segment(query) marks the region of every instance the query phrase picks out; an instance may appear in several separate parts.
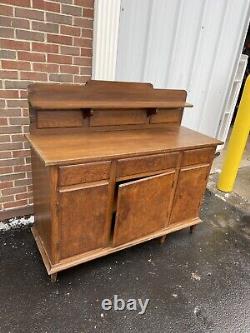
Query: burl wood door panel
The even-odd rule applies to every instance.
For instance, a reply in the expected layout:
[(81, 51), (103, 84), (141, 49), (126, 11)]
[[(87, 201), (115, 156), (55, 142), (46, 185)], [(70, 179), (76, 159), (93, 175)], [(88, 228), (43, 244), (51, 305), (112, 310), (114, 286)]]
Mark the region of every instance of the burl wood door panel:
[(117, 246), (147, 235), (163, 228), (167, 225), (168, 221), (171, 201), (175, 176), (175, 171), (166, 173), (129, 182), (119, 185), (117, 204), (117, 209), (113, 240), (113, 246)]
[(108, 199), (108, 182), (104, 181), (97, 184), (88, 186), (73, 190), (67, 190), (61, 189), (59, 196), (59, 210), (61, 233), (61, 242), (60, 247), (61, 255), (61, 259), (89, 251), (106, 246), (108, 245), (110, 234), (110, 224), (107, 219)]
[(207, 180), (210, 168), (210, 165), (203, 165), (205, 166), (193, 167), (189, 167), (181, 169), (179, 176), (174, 200), (173, 207), (170, 219), (170, 224), (175, 223), (191, 218), (195, 218), (199, 216), (199, 210), (201, 201), (206, 188)]

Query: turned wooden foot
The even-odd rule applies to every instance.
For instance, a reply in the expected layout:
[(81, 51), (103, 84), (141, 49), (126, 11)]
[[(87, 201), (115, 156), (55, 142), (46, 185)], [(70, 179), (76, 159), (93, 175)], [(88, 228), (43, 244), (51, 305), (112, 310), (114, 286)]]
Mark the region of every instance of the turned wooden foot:
[(57, 279), (57, 274), (59, 273), (54, 273), (50, 275), (51, 281), (53, 283), (55, 283)]
[(166, 239), (166, 235), (165, 235), (161, 237), (160, 240), (160, 244), (163, 244), (164, 243)]
[(190, 228), (189, 233), (192, 234), (194, 229), (196, 226), (197, 225), (192, 225), (194, 226), (190, 226)]

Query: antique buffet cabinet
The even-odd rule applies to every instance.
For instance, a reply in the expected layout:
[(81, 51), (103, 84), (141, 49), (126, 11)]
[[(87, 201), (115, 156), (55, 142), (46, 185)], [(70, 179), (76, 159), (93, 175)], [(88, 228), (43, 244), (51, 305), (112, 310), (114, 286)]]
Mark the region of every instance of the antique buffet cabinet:
[(32, 231), (48, 273), (55, 281), (57, 272), (88, 261), (158, 237), (163, 241), (166, 234), (188, 227), (192, 227), (200, 222), (199, 210), (217, 145), (222, 142), (181, 126), (183, 108), (192, 106), (186, 102), (186, 92), (182, 90), (154, 89), (151, 84), (139, 83), (92, 81), (84, 85), (33, 84), (29, 86), (30, 124), (30, 133), (27, 137), (32, 147), (32, 163), (35, 224)]

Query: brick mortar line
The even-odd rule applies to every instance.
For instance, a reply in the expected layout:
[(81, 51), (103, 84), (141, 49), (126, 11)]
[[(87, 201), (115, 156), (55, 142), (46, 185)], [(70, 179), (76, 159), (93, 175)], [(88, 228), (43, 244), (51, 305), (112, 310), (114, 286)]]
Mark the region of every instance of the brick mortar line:
[[(14, 187), (18, 189), (19, 188), (25, 187), (26, 189), (26, 191), (20, 192), (21, 193), (26, 193), (27, 190), (28, 190), (27, 187), (29, 185), (19, 185)], [(8, 189), (12, 189), (10, 188), (5, 188), (1, 189), (1, 191)], [(10, 195), (19, 194), (19, 193), (15, 193), (13, 194), (7, 194)]]
[[(44, 83), (61, 83), (63, 84), (64, 82), (59, 81), (49, 80), (50, 79), (45, 80), (41, 80), (23, 79), (19, 79), (21, 80), (15, 79), (17, 80), (7, 80), (10, 81), (16, 82), (19, 81), (28, 81), (28, 84), (34, 82), (39, 83), (37, 82)], [(61, 72), (57, 72), (55, 73), (49, 73), (46, 75), (70, 75), (74, 77), (79, 76), (85, 78), (87, 78), (91, 76), (92, 75), (86, 74), (73, 73)], [(20, 101), (20, 100), (23, 101), (27, 100), (27, 97), (23, 97), (19, 95), (21, 97), (7, 97), (9, 98), (0, 97), (0, 100), (3, 101), (13, 100)], [(7, 91), (20, 91), (20, 88), (4, 88), (0, 90)], [(11, 108), (26, 109), (29, 107), (22, 107), (18, 106), (14, 107), (13, 108), (12, 106), (7, 108)], [(13, 116), (10, 118), (20, 118), (20, 116)], [(71, 84), (73, 84), (73, 82), (65, 82), (66, 83)], [(0, 125), (0, 127), (4, 127), (4, 125)], [(23, 92), (23, 90), (26, 91), (26, 89), (21, 89)]]
[[(3, 176), (15, 174), (13, 175), (22, 174), (24, 173), (25, 174), (24, 178), (20, 178), (23, 179), (32, 179), (27, 175), (26, 174), (24, 171), (21, 171), (19, 172), (5, 173), (0, 175), (0, 178)], [(18, 179), (16, 180), (21, 180), (19, 179)], [(13, 181), (12, 179), (11, 181)]]
[[(66, 64), (46, 62), (27, 61), (26, 60), (24, 61), (20, 60), (17, 62), (23, 62), (33, 64), (31, 65), (38, 64), (47, 65), (52, 64), (56, 64), (60, 66), (69, 65), (67, 66), (82, 67), (91, 67), (91, 65), (84, 65)], [(15, 71), (26, 72), (30, 72), (30, 70), (22, 69), (6, 69), (2, 68), (0, 70), (5, 71), (10, 71), (8, 72)], [(62, 56), (67, 56), (72, 58), (77, 57), (79, 57), (79, 56), (74, 56), (62, 54)], [(15, 79), (11, 78), (10, 79), (6, 78), (7, 79), (0, 79), (0, 81), (7, 80), (14, 80), (15, 82)], [(33, 72), (40, 73), (49, 73), (47, 72), (35, 71)], [(87, 58), (91, 59), (91, 57), (86, 57), (82, 56), (82, 57), (80, 55), (80, 59), (81, 58)], [(5, 59), (5, 61), (11, 61), (11, 59)], [(60, 53), (59, 55), (61, 55)], [(1, 58), (0, 60), (1, 62)]]
[[(0, 130), (2, 128), (14, 127), (19, 126), (21, 127), (22, 126), (29, 126), (27, 125), (3, 125), (5, 126), (0, 126)], [(3, 133), (3, 135), (13, 135), (20, 134), (23, 132), (20, 132), (16, 133)], [(17, 116), (15, 117), (5, 117), (8, 118), (25, 118), (20, 116), (19, 117)], [(18, 99), (17, 99), (18, 101), (20, 100)], [(25, 132), (24, 134), (26, 134)], [(28, 119), (28, 116), (27, 117)]]
[[(30, 151), (30, 148), (22, 148), (18, 149), (11, 149), (12, 152), (21, 151)], [(11, 159), (22, 158), (26, 158), (24, 157), (14, 157)], [(25, 141), (18, 141), (21, 142), (27, 142)], [(6, 142), (9, 143), (13, 143), (13, 142)], [(11, 151), (9, 150), (4, 150), (7, 151)], [(14, 143), (18, 143), (19, 142), (15, 142)], [(1, 159), (4, 160), (6, 159)]]
[[(23, 73), (29, 72), (27, 73), (45, 74), (49, 74), (47, 75), (54, 74), (67, 74), (85, 76), (90, 76), (87, 74), (80, 74), (60, 72), (48, 72), (50, 73), (44, 72), (31, 71), (25, 70), (27, 71), (20, 71), (21, 73), (25, 72)], [(15, 81), (13, 82), (20, 81), (28, 81), (35, 82), (33, 81), (40, 82), (45, 82), (44, 80), (40, 80), (24, 79), (3, 79), (5, 80), (0, 80), (1, 81)], [(0, 89), (0, 91), (3, 90), (20, 90), (24, 91), (27, 89), (23, 88), (2, 88), (4, 89)], [(67, 66), (78, 67), (77, 65), (67, 64), (63, 64), (63, 66)], [(81, 68), (91, 68), (91, 66), (81, 66), (79, 67)], [(23, 97), (20, 99), (27, 99), (27, 97)], [(52, 64), (58, 64), (60, 67), (60, 64), (56, 63), (49, 63)], [(10, 98), (5, 98), (8, 99), (12, 99)], [(50, 81), (53, 82), (55, 81)], [(18, 98), (13, 98), (16, 99)], [(0, 98), (1, 100), (1, 96)], [(4, 97), (3, 99), (5, 99)]]
[[(61, 46), (66, 46), (77, 47), (85, 49), (92, 49), (92, 47), (85, 47), (74, 45), (64, 44), (52, 43), (54, 42), (45, 43), (45, 41), (28, 40), (22, 39), (15, 39), (0, 37), (0, 39), (11, 41), (20, 42), (33, 43), (47, 44), (45, 45), (49, 44)], [(41, 52), (29, 50), (16, 49), (16, 50), (11, 49), (7, 49), (3, 48), (3, 50), (15, 51), (16, 52), (20, 51), (25, 52), (34, 52), (38, 53), (55, 54), (59, 54), (57, 53), (53, 53)], [(92, 40), (92, 38), (83, 37), (66, 35), (73, 38), (79, 38), (88, 39)], [(10, 59), (0, 59), (1, 60), (12, 60)], [(32, 30), (31, 32), (36, 32)], [(30, 30), (26, 30), (24, 31), (28, 31)], [(57, 34), (55, 35), (59, 35), (61, 34)], [(62, 38), (64, 35), (63, 33)], [(45, 32), (44, 34), (46, 34)]]
[[(23, 158), (24, 160), (24, 157), (9, 157), (7, 158), (0, 158), (0, 161), (10, 160), (14, 160), (18, 158)], [(5, 150), (1, 151), (1, 153), (5, 153), (9, 151), (10, 150)], [(19, 165), (23, 165), (25, 161), (24, 161), (20, 164), (15, 164), (15, 166)], [(26, 163), (25, 165), (27, 164), (28, 165), (30, 164), (31, 166), (31, 163)], [(9, 135), (11, 134), (6, 134)], [(29, 150), (28, 148), (27, 150)]]
[[(30, 23), (34, 21), (37, 22), (44, 23), (48, 23), (61, 25), (65, 25), (73, 27), (77, 27), (77, 25), (69, 24), (65, 23), (61, 23), (50, 21), (47, 20), (46, 15), (44, 15), (44, 20), (42, 21), (34, 18), (30, 18), (22, 16), (17, 16), (16, 17), (15, 12), (13, 16), (9, 16), (3, 15), (0, 14), (0, 18), (19, 19), (26, 20), (30, 22)], [(60, 15), (65, 17), (80, 18), (94, 21), (94, 17), (80, 16), (75, 16), (70, 14), (66, 14), (59, 12), (55, 12), (44, 10), (40, 10), (31, 8), (23, 7), (18, 7), (26, 10), (29, 9), (40, 12), (44, 14), (49, 13), (50, 14)], [(89, 8), (85, 7), (85, 9), (91, 9), (93, 8)], [(13, 28), (14, 30), (14, 27), (6, 27), (9, 28)], [(14, 6), (10, 6), (10, 7), (15, 8)], [(84, 7), (76, 6), (82, 8)], [(88, 28), (89, 29), (93, 30), (94, 29)], [(5, 27), (7, 26), (2, 26)], [(1, 6), (1, 2), (0, 4)]]
[[(1, 5), (13, 8), (19, 8), (29, 10), (33, 10), (41, 12), (42, 11), (52, 13), (61, 13), (57, 11), (53, 11), (45, 9), (36, 8), (32, 7), (34, 6), (34, 4), (32, 0), (30, 7), (25, 6), (21, 6), (17, 4), (16, 4), (0, 3), (0, 5)], [(46, 1), (46, 2), (54, 4), (58, 4), (61, 10), (61, 5), (63, 5), (80, 8), (84, 9), (95, 9), (92, 7), (85, 7), (80, 5), (74, 4), (69, 4), (65, 3), (65, 4), (60, 2)], [(65, 14), (68, 15), (72, 15), (70, 14)]]
[[(20, 51), (27, 52), (31, 52), (31, 53), (35, 52), (41, 54), (48, 55), (48, 54), (52, 55), (56, 55), (67, 56), (74, 58), (86, 58), (90, 59), (93, 57), (91, 56), (85, 56), (73, 55), (58, 53), (50, 53), (44, 52), (32, 51), (18, 50), (14, 52), (16, 52)], [(40, 62), (32, 61), (22, 60), (7, 58), (0, 58), (0, 61), (11, 61), (16, 62), (14, 61), (19, 61), (35, 64), (33, 63), (40, 64), (51, 64), (51, 62)], [(0, 68), (0, 70), (7, 71), (19, 71), (21, 70), (15, 69), (8, 69)], [(92, 49), (92, 48), (76, 46), (70, 46), (72, 47), (76, 47), (86, 49)], [(70, 45), (58, 44), (56, 45), (61, 46), (68, 46)], [(2, 49), (8, 51), (14, 51), (11, 49)], [(76, 66), (81, 66), (79, 65), (73, 65)], [(0, 79), (0, 81), (2, 80), (4, 79)], [(52, 44), (55, 45), (57, 44)]]
[[(54, 53), (42, 52), (30, 50), (16, 50), (4, 48), (1, 50), (11, 51), (16, 52), (16, 53), (21, 51), (23, 52), (27, 52), (47, 54), (63, 55), (65, 54)], [(46, 45), (56, 45), (60, 46), (75, 47), (87, 49), (93, 49), (91, 48), (78, 46), (63, 44), (50, 43), (46, 43)], [(5, 60), (9, 61), (13, 60), (14, 61), (19, 59), (4, 58), (0, 58), (0, 60)], [(82, 56), (80, 57), (87, 58), (92, 58), (87, 56)], [(30, 41), (31, 42), (43, 43), (44, 42)], [(78, 57), (80, 56), (72, 55), (68, 55), (74, 57)], [(91, 38), (86, 38), (87, 39), (93, 39)], [(84, 39), (85, 39), (85, 37), (83, 37)], [(26, 40), (25, 40), (26, 42), (28, 41)], [(24, 40), (19, 40), (22, 41)], [(11, 69), (14, 70), (16, 69)], [(28, 62), (27, 60), (26, 62)]]
[[(27, 73), (44, 74), (50, 75), (51, 74), (64, 74), (79, 75), (75, 73), (61, 72), (39, 72), (35, 70), (22, 70), (19, 72), (23, 73)], [(62, 65), (55, 63), (48, 63), (52, 65), (56, 64), (59, 66), (70, 66), (75, 67), (80, 69), (85, 68), (83, 69), (91, 68), (91, 66), (83, 66), (71, 64), (62, 64)], [(0, 81), (14, 81), (12, 82), (21, 81), (32, 81), (34, 80), (26, 79), (15, 79), (12, 78), (8, 79), (0, 79)], [(20, 90), (25, 91), (25, 89), (19, 88), (1, 88), (0, 91), (11, 90)], [(84, 74), (80, 76), (89, 76), (86, 74)], [(7, 99), (17, 99), (15, 98), (6, 98)], [(37, 80), (37, 82), (40, 82), (40, 80)], [(44, 80), (41, 80), (41, 82), (44, 82)], [(27, 98), (25, 97), (21, 98), (23, 99)], [(4, 98), (2, 98), (2, 99), (6, 99)], [(1, 100), (1, 97), (0, 98)]]
[[(14, 38), (0, 37), (1, 40), (4, 40), (31, 43), (42, 43), (51, 45), (66, 46), (73, 47), (86, 48), (90, 48), (88, 47), (84, 47), (75, 45), (65, 44), (60, 44), (52, 42), (47, 42), (48, 33), (49, 34), (63, 36), (67, 37), (71, 37), (72, 39), (76, 38), (80, 38), (90, 40), (94, 39), (91, 37), (86, 37), (81, 35), (79, 36), (71, 35), (63, 33), (63, 34), (59, 32), (57, 33), (49, 32), (45, 31), (41, 31), (30, 29), (25, 29), (13, 28), (14, 32)], [(42, 34), (44, 34), (45, 40), (43, 41), (34, 40), (30, 39), (21, 39), (16, 37), (16, 30), (18, 29), (27, 32), (32, 32)], [(30, 50), (15, 49), (17, 50), (3, 48), (3, 50), (9, 50), (15, 52), (21, 51), (26, 52), (43, 53), (41, 52), (32, 50), (32, 45), (29, 46), (31, 46)], [(89, 30), (93, 32), (93, 29), (85, 28), (77, 26), (74, 27), (79, 27), (80, 29), (84, 29)], [(7, 59), (9, 58), (5, 58), (3, 60)], [(59, 53), (55, 53), (53, 54), (57, 54)], [(46, 52), (42, 52), (45, 53), (46, 55)]]

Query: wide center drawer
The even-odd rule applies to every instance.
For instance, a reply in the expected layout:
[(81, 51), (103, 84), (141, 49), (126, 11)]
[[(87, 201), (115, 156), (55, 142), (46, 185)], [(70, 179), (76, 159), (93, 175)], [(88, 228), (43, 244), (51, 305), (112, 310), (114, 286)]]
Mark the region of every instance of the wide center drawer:
[(146, 156), (137, 157), (121, 159), (117, 161), (117, 179), (122, 178), (128, 176), (146, 173), (155, 172), (172, 168), (176, 168), (178, 160), (179, 153), (175, 152), (174, 153), (170, 153), (158, 154)]
[(104, 162), (97, 162), (89, 163), (64, 166), (59, 167), (59, 185), (63, 186), (66, 185), (73, 185), (88, 182), (92, 182), (102, 180), (109, 179), (110, 175), (110, 171), (111, 161), (106, 161)]

